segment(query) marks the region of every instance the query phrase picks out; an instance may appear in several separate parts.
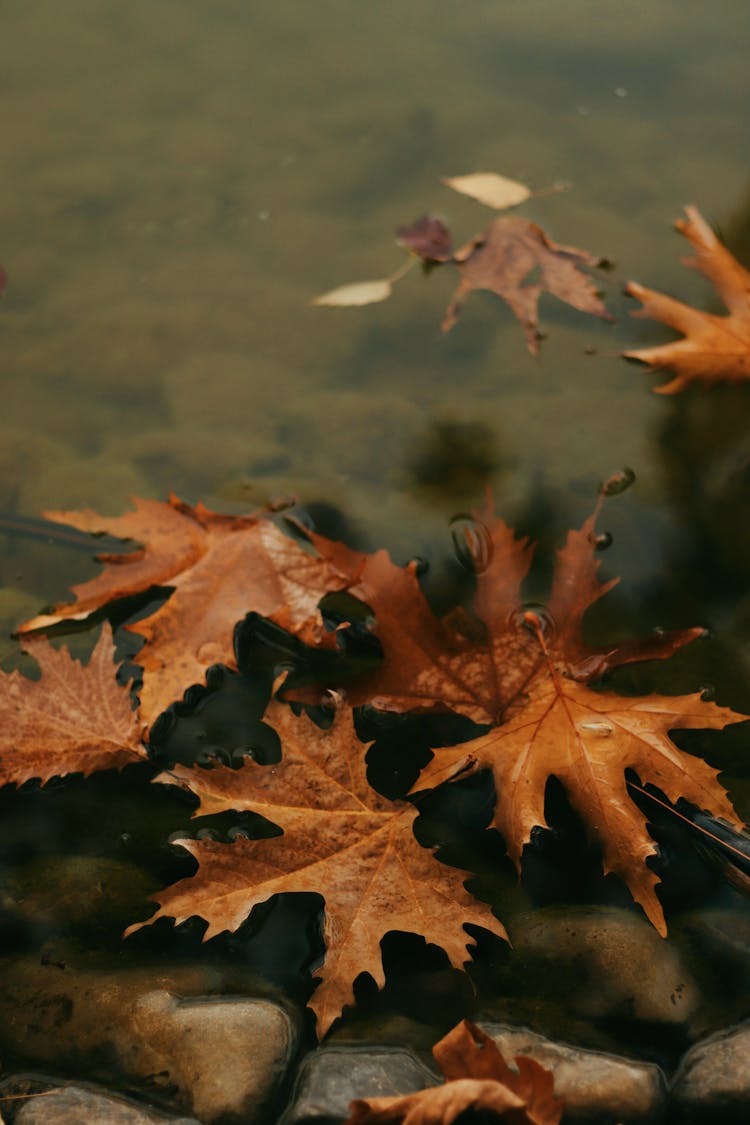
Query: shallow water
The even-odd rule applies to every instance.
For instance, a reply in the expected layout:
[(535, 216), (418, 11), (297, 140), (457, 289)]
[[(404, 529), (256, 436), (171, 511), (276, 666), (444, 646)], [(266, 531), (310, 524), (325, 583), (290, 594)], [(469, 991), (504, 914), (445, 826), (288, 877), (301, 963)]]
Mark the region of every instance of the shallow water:
[[(621, 285), (630, 277), (713, 308), (709, 287), (679, 263), (684, 247), (670, 225), (685, 202), (697, 203), (739, 255), (750, 261), (750, 170), (747, 153), (749, 23), (737, 0), (591, 2), (354, 3), (338, 0), (251, 5), (232, 0), (132, 0), (126, 5), (42, 1), (7, 6), (0, 50), (0, 257), (10, 279), (0, 310), (0, 511), (31, 517), (56, 506), (122, 512), (129, 494), (162, 497), (170, 490), (208, 505), (238, 508), (286, 494), (335, 506), (363, 546), (388, 545), (400, 561), (417, 554), (448, 566), (450, 517), (473, 506), (489, 483), (503, 517), (542, 543), (542, 562), (591, 508), (599, 481), (626, 464), (638, 474), (636, 486), (608, 505), (603, 523), (613, 536), (604, 569), (625, 579), (593, 616), (593, 630), (701, 624), (712, 636), (664, 666), (632, 672), (631, 686), (684, 692), (711, 682), (718, 702), (750, 712), (749, 396), (745, 386), (660, 398), (649, 391), (658, 379), (618, 358), (621, 350), (670, 338), (666, 328), (631, 318)], [(473, 295), (450, 336), (438, 331), (454, 279), (445, 271), (409, 274), (386, 304), (351, 310), (310, 309), (309, 298), (340, 283), (390, 274), (402, 261), (392, 231), (425, 211), (442, 212), (460, 242), (484, 227), (490, 212), (440, 186), (440, 176), (492, 169), (542, 188), (565, 179), (571, 190), (532, 200), (521, 209), (559, 241), (587, 248), (617, 263), (601, 282), (617, 323), (605, 324), (543, 297), (541, 356), (533, 359), (510, 312), (490, 295)], [(7, 630), (95, 570), (85, 555), (61, 544), (5, 535), (0, 570), (0, 616)], [(741, 811), (750, 816), (748, 772), (740, 734), (712, 743), (713, 763), (726, 768)], [(90, 808), (81, 851), (98, 851), (97, 816)], [(544, 564), (528, 596), (544, 599)], [(140, 824), (140, 851), (157, 844)]]

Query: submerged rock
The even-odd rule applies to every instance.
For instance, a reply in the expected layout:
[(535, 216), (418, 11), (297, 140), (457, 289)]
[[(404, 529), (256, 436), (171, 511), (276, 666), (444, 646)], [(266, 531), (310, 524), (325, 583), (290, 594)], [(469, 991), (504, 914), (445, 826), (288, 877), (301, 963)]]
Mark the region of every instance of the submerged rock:
[(681, 1112), (680, 1121), (714, 1125), (744, 1125), (750, 1120), (750, 1020), (740, 1026), (723, 1031), (695, 1045), (684, 1057), (672, 1085), (672, 1100)]
[(194, 1115), (207, 1125), (215, 1121), (256, 1125), (274, 1098), (297, 1044), (298, 1024), (285, 1008), (267, 999), (216, 995), (225, 989), (220, 973), (206, 969), (185, 969), (159, 973), (139, 970), (116, 972), (79, 971), (19, 960), (4, 965), (4, 989), (0, 997), (0, 1050), (31, 1063), (134, 1090), (165, 1108)]
[(701, 994), (678, 946), (661, 938), (653, 927), (638, 914), (612, 907), (547, 908), (519, 918), (510, 930), (514, 949), (509, 968), (514, 982), (521, 978), (533, 992), (549, 999), (563, 998), (571, 1014), (578, 1018), (605, 1022), (616, 1021), (627, 1024), (687, 1026), (701, 1005)]
[(441, 1079), (409, 1050), (382, 1048), (324, 1047), (308, 1055), (301, 1067), (291, 1105), (280, 1121), (280, 1125), (331, 1125), (345, 1120), (349, 1114), (348, 1106), (353, 1099), (406, 1094), (438, 1084)]
[(3, 1118), (7, 1125), (103, 1125), (200, 1125), (197, 1119), (168, 1115), (152, 1108), (86, 1083), (62, 1083), (41, 1076), (23, 1075), (10, 1078), (0, 1085), (0, 1098), (12, 1099), (5, 1102), (0, 1101), (3, 1109)]
[(526, 1029), (484, 1022), (482, 1027), (494, 1040), (507, 1062), (520, 1055), (529, 1056), (553, 1073), (556, 1093), (563, 1098), (565, 1105), (565, 1121), (606, 1125), (614, 1125), (620, 1121), (623, 1125), (644, 1125), (661, 1120), (666, 1100), (666, 1080), (661, 1070), (656, 1065), (553, 1041)]
[(11, 917), (23, 924), (28, 931), (43, 940), (49, 932), (67, 932), (90, 936), (119, 933), (154, 889), (154, 880), (134, 864), (118, 859), (81, 855), (45, 856), (33, 859), (18, 867), (6, 881), (2, 894), (2, 905)]

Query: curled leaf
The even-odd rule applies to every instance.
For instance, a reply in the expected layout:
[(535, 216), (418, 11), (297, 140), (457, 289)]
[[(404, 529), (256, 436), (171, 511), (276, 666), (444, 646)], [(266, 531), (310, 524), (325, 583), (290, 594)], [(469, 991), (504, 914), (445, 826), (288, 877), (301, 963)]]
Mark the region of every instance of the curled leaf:
[(561, 1100), (554, 1096), (552, 1074), (530, 1058), (520, 1057), (515, 1060), (515, 1071), (507, 1065), (493, 1040), (474, 1024), (464, 1020), (450, 1031), (432, 1050), (445, 1078), (445, 1084), (402, 1096), (360, 1099), (351, 1103), (351, 1115), (343, 1125), (449, 1125), (461, 1119), (467, 1110), (486, 1111), (496, 1120), (521, 1125), (558, 1125), (564, 1108)]

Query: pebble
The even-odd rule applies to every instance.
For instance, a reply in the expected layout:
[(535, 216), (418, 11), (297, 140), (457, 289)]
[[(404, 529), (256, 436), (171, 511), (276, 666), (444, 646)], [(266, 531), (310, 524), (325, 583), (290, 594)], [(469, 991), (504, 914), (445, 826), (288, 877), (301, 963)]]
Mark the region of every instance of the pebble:
[[(85, 1083), (59, 1085), (48, 1079), (31, 1075), (12, 1077), (0, 1085), (0, 1098), (12, 1098), (12, 1101), (0, 1102), (8, 1125), (99, 1125), (201, 1125), (195, 1118), (175, 1117)], [(33, 1095), (26, 1100), (18, 1097), (25, 1094)]]
[(662, 1119), (666, 1098), (666, 1080), (660, 1068), (656, 1065), (553, 1041), (526, 1029), (482, 1022), (483, 1030), (493, 1038), (505, 1060), (509, 1062), (517, 1056), (528, 1055), (554, 1074), (555, 1092), (565, 1101), (565, 1121), (606, 1125), (647, 1125)]
[(674, 943), (663, 939), (647, 921), (637, 914), (613, 907), (545, 908), (517, 919), (510, 934), (514, 949), (510, 964), (511, 973), (531, 983), (532, 989), (550, 999), (563, 997), (572, 1016), (590, 1020), (669, 1025), (688, 1025), (701, 1005), (701, 994), (680, 950)]
[(349, 1116), (349, 1103), (357, 1098), (404, 1094), (439, 1084), (440, 1078), (411, 1052), (400, 1049), (323, 1047), (307, 1056), (300, 1069), (291, 1105), (279, 1125), (329, 1125), (333, 1122), (343, 1121)]
[(714, 1125), (745, 1125), (750, 1121), (750, 1020), (736, 1027), (727, 1029), (696, 1044), (685, 1055), (673, 1081), (671, 1093), (673, 1102), (678, 1106), (682, 1114), (680, 1121)]
[(4, 988), (0, 996), (0, 1049), (55, 1072), (80, 1073), (105, 1084), (133, 1089), (164, 1108), (193, 1115), (206, 1125), (216, 1122), (254, 1125), (263, 1121), (267, 1107), (275, 1099), (297, 1045), (297, 1020), (283, 1007), (264, 998), (215, 995), (223, 990), (220, 973), (203, 968), (156, 972), (141, 970), (105, 971), (66, 969), (18, 958), (4, 966)]

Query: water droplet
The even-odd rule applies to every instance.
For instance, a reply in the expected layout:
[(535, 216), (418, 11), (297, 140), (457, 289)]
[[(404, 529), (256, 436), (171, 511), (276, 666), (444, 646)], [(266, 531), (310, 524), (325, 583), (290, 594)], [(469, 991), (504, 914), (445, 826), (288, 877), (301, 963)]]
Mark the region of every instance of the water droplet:
[(208, 828), (201, 828), (195, 832), (195, 839), (202, 841), (217, 841), (219, 838), (218, 834), (215, 830)]
[(593, 537), (593, 543), (595, 551), (603, 551), (610, 547), (613, 541), (612, 533), (603, 530), (603, 532), (595, 533)]
[(492, 560), (493, 546), (490, 534), (486, 526), (482, 523), (465, 514), (461, 514), (453, 518), (450, 525), (450, 532), (456, 557), (462, 566), (473, 573), (480, 574), (486, 570)]
[(706, 702), (713, 702), (715, 699), (715, 689), (714, 685), (709, 684), (703, 686), (701, 689), (701, 699)]
[(614, 730), (613, 726), (609, 722), (602, 720), (587, 720), (579, 723), (579, 730), (589, 735), (594, 735), (598, 737), (608, 737), (612, 735)]
[(627, 490), (636, 481), (636, 474), (631, 468), (625, 467), (616, 472), (606, 481), (602, 485), (600, 489), (601, 494), (605, 496), (611, 496), (618, 495)]

